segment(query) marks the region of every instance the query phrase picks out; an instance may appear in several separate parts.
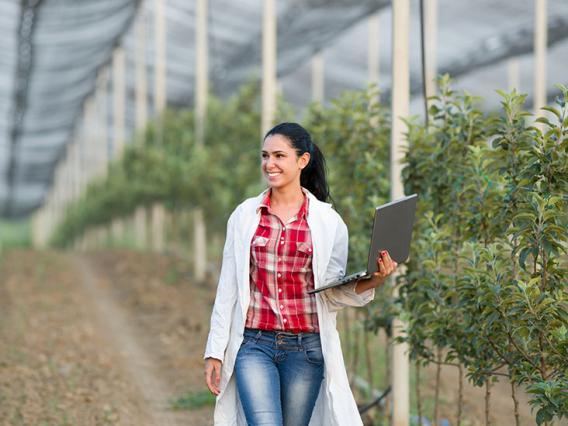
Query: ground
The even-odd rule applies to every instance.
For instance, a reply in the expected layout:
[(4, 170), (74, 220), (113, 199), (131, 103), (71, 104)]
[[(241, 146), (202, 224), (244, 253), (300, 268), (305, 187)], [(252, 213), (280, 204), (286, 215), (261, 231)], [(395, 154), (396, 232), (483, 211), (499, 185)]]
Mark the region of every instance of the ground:
[[(214, 284), (195, 285), (191, 281), (187, 262), (172, 257), (121, 250), (110, 250), (83, 254), (51, 251), (43, 252), (20, 250), (4, 253), (0, 262), (0, 426), (39, 425), (186, 425), (199, 426), (212, 424), (212, 407), (203, 382), (203, 353), (214, 294)], [(494, 425), (513, 425), (508, 387), (504, 382), (493, 390), (493, 411)], [(483, 425), (483, 391), (467, 387), (464, 425)], [(443, 374), (441, 416), (452, 420), (455, 416), (455, 369), (449, 368)], [(523, 425), (534, 424), (523, 395)], [(434, 373), (427, 369), (424, 394), (430, 394)], [(176, 400), (187, 409), (173, 409)], [(194, 403), (199, 407), (189, 410), (186, 405)]]

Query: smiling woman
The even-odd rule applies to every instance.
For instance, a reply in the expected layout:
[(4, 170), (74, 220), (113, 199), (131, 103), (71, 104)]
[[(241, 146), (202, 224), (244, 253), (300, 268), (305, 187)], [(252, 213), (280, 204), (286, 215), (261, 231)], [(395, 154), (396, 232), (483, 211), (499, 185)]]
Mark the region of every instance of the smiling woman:
[(329, 195), (323, 154), (303, 127), (295, 123), (281, 123), (268, 132), (263, 141), (261, 167), (269, 188), (258, 196), (245, 201), (235, 209), (229, 220), (222, 267), (205, 355), (205, 378), (210, 391), (217, 396), (215, 425), (275, 424), (298, 425), (362, 425), (348, 381), (336, 326), (336, 312), (344, 306), (362, 306), (374, 298), (374, 287), (381, 285), (397, 266), (385, 252), (377, 261), (379, 270), (372, 278), (314, 294), (310, 291), (344, 275), (347, 259), (348, 236), (346, 224), (327, 202)]

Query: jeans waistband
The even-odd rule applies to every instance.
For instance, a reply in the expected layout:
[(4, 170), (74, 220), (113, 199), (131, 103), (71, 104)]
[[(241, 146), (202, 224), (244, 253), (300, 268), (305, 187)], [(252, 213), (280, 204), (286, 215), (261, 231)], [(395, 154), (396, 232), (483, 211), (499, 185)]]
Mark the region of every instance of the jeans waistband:
[(263, 339), (275, 341), (278, 343), (296, 343), (301, 346), (303, 340), (314, 340), (315, 338), (319, 339), (319, 333), (309, 333), (303, 332), (297, 333), (280, 331), (276, 330), (272, 331), (259, 329), (245, 328), (245, 336), (251, 337), (257, 339)]

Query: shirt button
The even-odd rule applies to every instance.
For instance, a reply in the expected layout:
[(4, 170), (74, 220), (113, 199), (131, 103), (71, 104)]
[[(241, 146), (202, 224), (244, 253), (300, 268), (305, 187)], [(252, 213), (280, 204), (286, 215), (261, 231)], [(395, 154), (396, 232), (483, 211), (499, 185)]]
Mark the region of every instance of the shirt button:
[(280, 309), (284, 309), (284, 305), (280, 305)]
[(280, 258), (278, 258), (278, 262), (281, 262), (283, 260)]
[(279, 287), (278, 292), (281, 293), (282, 291), (281, 287), (280, 289)]
[(285, 319), (284, 317), (283, 322), (286, 323), (287, 321), (286, 317)]
[(279, 273), (276, 275), (280, 278), (281, 277), (281, 273)]
[(280, 244), (284, 244), (284, 241), (281, 241)]
[(285, 225), (283, 228), (283, 231), (287, 230), (286, 229)]

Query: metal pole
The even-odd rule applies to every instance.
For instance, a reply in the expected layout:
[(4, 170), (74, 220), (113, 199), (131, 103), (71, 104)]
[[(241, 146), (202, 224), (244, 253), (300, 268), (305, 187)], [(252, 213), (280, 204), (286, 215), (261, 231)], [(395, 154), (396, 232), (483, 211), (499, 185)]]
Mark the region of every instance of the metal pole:
[(312, 58), (312, 100), (323, 104), (324, 98), (324, 60), (323, 55), (321, 51), (316, 52)]
[[(391, 103), (392, 113), (392, 126), (390, 159), (391, 181), (391, 199), (395, 199), (404, 195), (401, 177), (401, 162), (403, 155), (401, 151), (404, 144), (405, 125), (403, 119), (409, 115), (409, 21), (410, 15), (409, 0), (398, 0), (393, 2), (392, 71), (393, 90)], [(409, 361), (408, 348), (406, 344), (392, 344), (392, 426), (409, 426)], [(393, 335), (393, 340), (402, 335), (406, 324), (399, 318), (395, 318), (392, 325)], [(398, 289), (394, 288), (393, 298), (398, 296)]]
[(264, 0), (263, 5), (262, 62), (262, 110), (261, 139), (270, 129), (274, 122), (276, 106), (276, 78), (277, 42), (276, 38), (277, 32), (277, 28), (275, 0)]
[(537, 116), (541, 115), (540, 108), (546, 105), (546, 60), (547, 38), (547, 0), (535, 0), (535, 27), (534, 50), (535, 73), (534, 76), (534, 112)]

